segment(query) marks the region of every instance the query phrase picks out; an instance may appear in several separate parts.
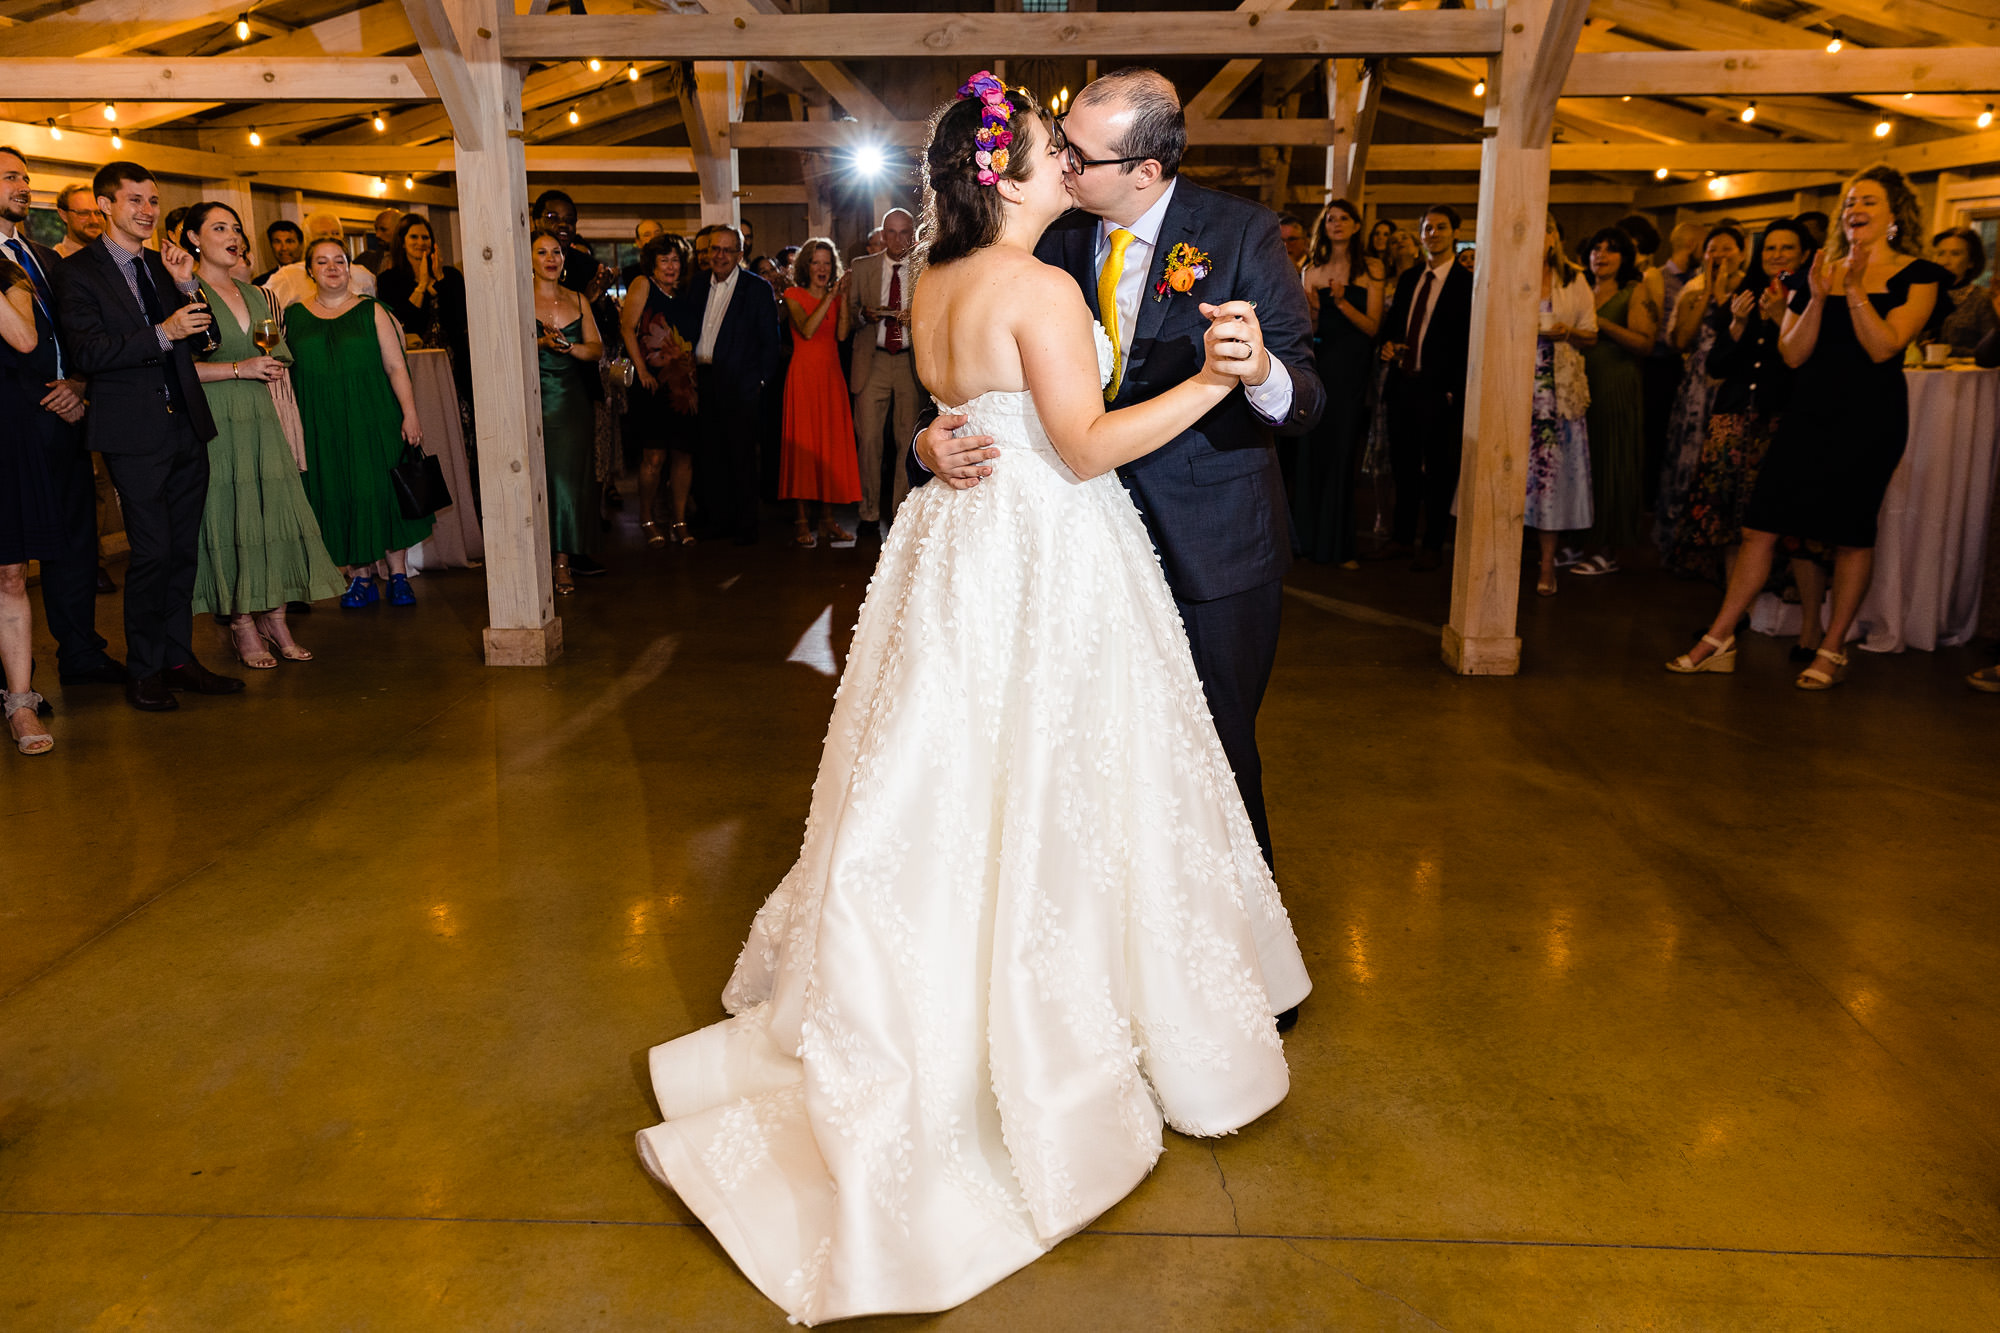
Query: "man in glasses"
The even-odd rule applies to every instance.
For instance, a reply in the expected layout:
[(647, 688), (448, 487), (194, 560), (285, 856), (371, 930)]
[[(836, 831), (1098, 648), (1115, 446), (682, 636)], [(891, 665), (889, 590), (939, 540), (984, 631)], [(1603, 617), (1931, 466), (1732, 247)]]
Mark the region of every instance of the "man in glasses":
[[(1117, 470), (1149, 529), (1177, 602), (1214, 720), (1266, 860), (1271, 852), (1254, 725), (1276, 653), (1284, 574), (1291, 560), (1290, 529), (1274, 438), (1307, 434), (1320, 418), (1326, 393), (1315, 367), (1304, 291), (1283, 246), (1278, 216), (1257, 203), (1178, 179), (1186, 123), (1174, 85), (1156, 71), (1129, 67), (1101, 77), (1079, 92), (1053, 143), (1077, 209), (1044, 232), (1036, 255), (1072, 274), (1114, 344), (1115, 368), (1106, 403), (1115, 409), (1148, 399), (1184, 381), (1202, 366), (1211, 319), (1249, 354), (1235, 363), (1244, 389), (1161, 449)], [(918, 438), (917, 460), (961, 489), (991, 470), (990, 440), (949, 436), (964, 418), (941, 417)], [(1174, 278), (1169, 268), (1186, 268), (1184, 244), (1207, 256), (1203, 276)]]
[(743, 240), (734, 225), (718, 225), (710, 232), (706, 278), (697, 278), (695, 288), (703, 304), (703, 318), (695, 351), (700, 445), (694, 486), (703, 511), (705, 536), (728, 537), (745, 546), (757, 540), (759, 526), (759, 405), (781, 368), (782, 332), (775, 294), (768, 283), (742, 267)]
[(59, 256), (65, 258), (76, 253), (104, 233), (104, 219), (93, 198), (90, 185), (77, 184), (66, 187), (57, 197), (57, 211), (65, 223), (67, 233), (54, 249)]
[(587, 300), (594, 296), (593, 285), (601, 281), (608, 284), (616, 275), (599, 263), (594, 254), (576, 239), (578, 212), (574, 202), (565, 192), (551, 189), (542, 193), (531, 206), (531, 221), (548, 222), (557, 231), (566, 252), (565, 268), (559, 280), (561, 286), (585, 295)]

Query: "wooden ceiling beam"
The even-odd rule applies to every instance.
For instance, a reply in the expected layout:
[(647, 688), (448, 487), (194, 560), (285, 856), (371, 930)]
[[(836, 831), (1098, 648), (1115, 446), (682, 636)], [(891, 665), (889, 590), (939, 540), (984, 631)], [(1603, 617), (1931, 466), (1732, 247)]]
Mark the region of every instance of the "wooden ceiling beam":
[(1923, 48), (1876, 50), (1848, 48), (1837, 54), (1800, 50), (1681, 51), (1580, 53), (1573, 59), (1565, 95), (1583, 97), (1716, 95), (1723, 96), (1836, 95), (1922, 93), (1991, 93), (2000, 90), (2000, 51), (1969, 48)]
[(9, 29), (6, 44), (7, 60), (47, 57), (113, 56), (233, 19), (237, 10), (226, 8), (231, 0), (98, 0), (89, 0), (81, 5), (48, 13)]
[(1496, 10), (1346, 11), (1235, 14), (1211, 12), (946, 14), (942, 13), (786, 15), (521, 15), (500, 18), (502, 52), (513, 59), (572, 59), (613, 50), (634, 57), (711, 60), (898, 58), (965, 60), (1008, 55), (1151, 59), (1211, 56), (1221, 50), (1249, 58), (1419, 53), (1446, 55), (1482, 54), (1498, 50), (1505, 14)]
[[(365, 175), (446, 174), (455, 171), (455, 152), (451, 146), (366, 149), (329, 148), (301, 145), (227, 155), (201, 153), (203, 159), (218, 160), (227, 168), (210, 174), (260, 177), (283, 171), (353, 172)], [(695, 172), (693, 153), (686, 147), (604, 147), (537, 145), (525, 149), (526, 170), (530, 173), (685, 174)]]
[[(1224, 114), (1259, 68), (1261, 61), (1254, 59), (1232, 59), (1191, 98), (1184, 101), (1184, 112), (1189, 118), (1216, 119)], [(1267, 13), (1291, 8), (1293, 0), (1240, 0), (1236, 11)]]
[(289, 100), (346, 101), (385, 103), (434, 100), (437, 91), (422, 60), (388, 58), (313, 59), (103, 57), (91, 59), (86, 66), (67, 58), (8, 59), (0, 69), (11, 96), (20, 100), (69, 100), (84, 83), (97, 100), (138, 99), (219, 102)]
[[(1856, 145), (1703, 143), (1699, 144), (1554, 144), (1552, 151), (1552, 171), (1653, 171), (1663, 166), (1671, 170), (1749, 170), (1774, 169), (1850, 171), (1879, 156)], [(1370, 174), (1388, 172), (1478, 171), (1480, 150), (1478, 144), (1375, 144), (1371, 146), (1368, 163)]]
[(1869, 22), (1892, 24), (1899, 28), (1932, 35), (1949, 41), (1991, 48), (2000, 47), (2000, 10), (1977, 2), (1934, 0), (1816, 0), (1819, 9)]
[[(745, 121), (728, 126), (729, 145), (739, 149), (766, 148), (827, 151), (839, 151), (865, 142), (900, 147), (921, 147), (927, 136), (927, 121), (893, 121), (882, 123), (811, 121)], [(1240, 119), (1187, 121), (1187, 141), (1190, 146), (1324, 146), (1335, 142), (1335, 122), (1329, 119)]]

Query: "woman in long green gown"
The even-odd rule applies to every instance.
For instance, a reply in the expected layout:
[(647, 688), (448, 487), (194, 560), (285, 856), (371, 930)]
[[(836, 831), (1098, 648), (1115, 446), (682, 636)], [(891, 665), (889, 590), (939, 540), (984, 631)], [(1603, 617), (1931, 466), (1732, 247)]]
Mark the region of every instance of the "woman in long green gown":
[(411, 606), (416, 600), (408, 582), (406, 550), (430, 536), (434, 519), (403, 519), (389, 476), (406, 444), (422, 445), (422, 434), (403, 354), (401, 335), (389, 313), (373, 300), (350, 291), (348, 258), (340, 241), (325, 237), (310, 244), (304, 260), (315, 287), (315, 296), (286, 310), (287, 336), (297, 368), (296, 390), (309, 454), (304, 488), (319, 519), (328, 550), (350, 578), (339, 604), (353, 610), (381, 600), (374, 576), (384, 561), (388, 569), (387, 599), (392, 605)]
[(193, 611), (229, 615), (236, 653), (246, 668), (271, 669), (279, 664), (270, 647), (289, 661), (308, 661), (313, 657), (293, 639), (284, 615), (287, 601), (308, 602), (337, 595), (343, 587), (303, 488), (298, 462), (280, 424), (269, 383), (283, 377), (292, 355), (281, 339), (265, 353), (254, 342), (259, 323), (272, 318), (263, 292), (229, 276), (249, 250), (238, 215), (226, 204), (210, 201), (194, 205), (183, 220), (179, 242), (197, 257), (203, 296), (214, 316), (220, 344), (196, 365), (218, 433), (208, 445), (210, 476), (200, 535)]
[(1599, 338), (1582, 352), (1591, 397), (1586, 416), (1593, 492), (1594, 525), (1587, 538), (1598, 550), (1571, 567), (1574, 574), (1595, 575), (1618, 572), (1617, 551), (1637, 545), (1642, 534), (1644, 424), (1642, 362), (1654, 345), (1659, 313), (1640, 278), (1633, 241), (1621, 231), (1607, 227), (1592, 237), (1585, 256), (1594, 291)]
[(595, 555), (600, 527), (594, 470), (595, 424), (587, 377), (596, 375), (603, 344), (591, 310), (578, 294), (559, 285), (566, 258), (562, 237), (544, 224), (537, 224), (532, 239), (538, 358), (544, 431), (544, 460), (554, 566), (554, 591), (565, 596), (576, 591), (568, 561), (572, 555)]

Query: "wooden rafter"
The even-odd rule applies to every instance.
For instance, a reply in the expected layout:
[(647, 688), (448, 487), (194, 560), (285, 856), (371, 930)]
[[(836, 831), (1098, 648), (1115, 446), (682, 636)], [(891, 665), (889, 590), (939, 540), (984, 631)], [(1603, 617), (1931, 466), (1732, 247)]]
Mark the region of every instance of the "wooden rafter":
[[(106, 57), (88, 62), (88, 87), (102, 100), (148, 99), (163, 101), (184, 95), (190, 101), (334, 100), (385, 103), (433, 100), (438, 94), (423, 61), (391, 58), (314, 59), (299, 57), (264, 59)], [(60, 58), (8, 59), (0, 68), (10, 94), (21, 100), (67, 99), (76, 92), (80, 71), (76, 60)]]
[(480, 148), (480, 120), (476, 113), (476, 96), (458, 39), (445, 13), (441, 0), (403, 0), (406, 15), (417, 37), (439, 96), (453, 125), (455, 140), (464, 147), (475, 150)]
[(1577, 54), (1564, 94), (1582, 97), (1708, 95), (1741, 96), (1888, 94), (1919, 90), (1928, 93), (1990, 93), (2000, 89), (2000, 51), (1974, 48), (1917, 48), (1890, 50), (1847, 49), (1836, 55), (1820, 50), (1677, 51)]

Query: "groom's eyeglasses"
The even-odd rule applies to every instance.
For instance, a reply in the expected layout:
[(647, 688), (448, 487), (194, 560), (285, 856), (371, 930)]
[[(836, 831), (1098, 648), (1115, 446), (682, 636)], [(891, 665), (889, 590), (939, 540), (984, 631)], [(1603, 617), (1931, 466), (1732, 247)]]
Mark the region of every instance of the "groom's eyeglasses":
[(1093, 159), (1085, 158), (1079, 149), (1068, 140), (1062, 124), (1067, 117), (1056, 118), (1054, 126), (1054, 147), (1072, 174), (1080, 175), (1090, 167), (1105, 165), (1124, 165), (1148, 160), (1146, 155)]

